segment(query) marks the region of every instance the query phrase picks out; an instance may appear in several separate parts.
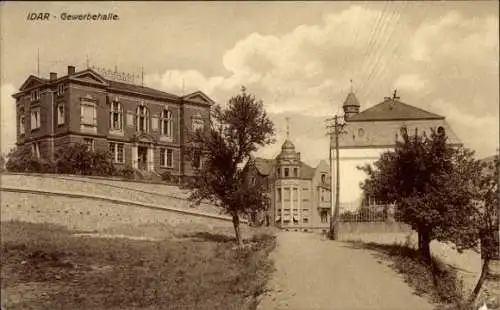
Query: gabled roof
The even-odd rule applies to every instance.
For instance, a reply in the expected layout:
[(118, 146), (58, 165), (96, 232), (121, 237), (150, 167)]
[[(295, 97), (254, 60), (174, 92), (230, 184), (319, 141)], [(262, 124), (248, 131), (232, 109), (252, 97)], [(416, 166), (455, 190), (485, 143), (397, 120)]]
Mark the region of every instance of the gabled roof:
[(182, 96), (182, 99), (192, 101), (199, 103), (205, 104), (212, 105), (215, 103), (212, 99), (201, 91), (195, 91), (195, 92)]
[(347, 121), (350, 122), (373, 121), (398, 120), (411, 120), (434, 119), (444, 119), (444, 117), (424, 110), (404, 103), (400, 101), (391, 99), (387, 99), (382, 102), (372, 107), (350, 117)]
[(32, 87), (39, 86), (37, 85), (45, 84), (49, 82), (49, 80), (34, 76), (35, 75), (30, 75), (22, 85), (21, 84), (20, 91), (23, 91)]

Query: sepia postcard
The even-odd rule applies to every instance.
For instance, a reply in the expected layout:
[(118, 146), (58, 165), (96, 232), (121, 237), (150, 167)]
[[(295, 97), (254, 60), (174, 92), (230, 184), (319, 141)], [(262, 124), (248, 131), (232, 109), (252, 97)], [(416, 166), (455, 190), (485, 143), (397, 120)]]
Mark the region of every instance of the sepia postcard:
[(493, 1), (120, 1), (78, 2), (6, 1), (0, 3), (0, 134), (1, 309), (128, 310), (178, 309), (403, 310), (447, 309), (474, 310), (500, 309), (499, 172), (499, 2)]

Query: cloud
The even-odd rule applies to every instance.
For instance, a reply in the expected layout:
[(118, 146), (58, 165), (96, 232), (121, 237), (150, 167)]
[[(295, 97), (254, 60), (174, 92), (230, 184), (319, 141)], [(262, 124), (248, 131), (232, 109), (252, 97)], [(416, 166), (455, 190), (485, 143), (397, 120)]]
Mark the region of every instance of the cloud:
[(0, 90), (1, 98), (0, 105), (1, 125), (0, 132), (1, 148), (0, 150), (2, 154), (7, 154), (11, 148), (15, 146), (16, 138), (16, 113), (15, 100), (10, 96), (16, 92), (15, 87), (11, 84), (3, 84)]
[(398, 89), (410, 91), (419, 91), (423, 89), (426, 85), (426, 81), (416, 74), (404, 74), (397, 78), (397, 79), (394, 83), (394, 87)]
[[(483, 123), (496, 127), (498, 107), (498, 16), (493, 15), (482, 18), (468, 18), (454, 11), (442, 16), (424, 19), (420, 24), (413, 25), (389, 3), (387, 10), (371, 9), (355, 5), (339, 12), (326, 14), (314, 24), (299, 25), (290, 31), (279, 34), (252, 33), (242, 38), (223, 54), (220, 60), (228, 75), (207, 76), (196, 70), (170, 70), (148, 76), (146, 80), (164, 89), (178, 92), (184, 80), (185, 89), (201, 89), (221, 104), (237, 93), (242, 84), (263, 101), (273, 121), (280, 122), (284, 115), (294, 114), (296, 118), (312, 117), (315, 121), (298, 123), (297, 128), (317, 138), (304, 138), (297, 136), (304, 159), (323, 158), (327, 157), (327, 144), (323, 148), (324, 119), (337, 113), (349, 90), (349, 80), (353, 78), (356, 93), (363, 110), (378, 103), (386, 96), (391, 95), (394, 88), (400, 89), (403, 102), (446, 116), (459, 137), (465, 142), (484, 153), (494, 152), (494, 141), (498, 141), (498, 131), (491, 129), (483, 142), (475, 142), (475, 137), (484, 137), (483, 132), (476, 124)], [(279, 151), (280, 142), (284, 139), (284, 134), (279, 133), (277, 146), (269, 147), (269, 154)], [(318, 150), (316, 154), (309, 154), (308, 150)]]

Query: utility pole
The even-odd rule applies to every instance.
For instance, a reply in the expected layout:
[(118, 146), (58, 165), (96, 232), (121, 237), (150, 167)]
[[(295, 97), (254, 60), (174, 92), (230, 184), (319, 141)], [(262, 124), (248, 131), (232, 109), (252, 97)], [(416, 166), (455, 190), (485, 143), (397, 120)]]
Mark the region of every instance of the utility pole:
[[(328, 132), (330, 139), (330, 147), (329, 151), (330, 157), (331, 185), (331, 211), (330, 230), (329, 235), (330, 239), (334, 240), (338, 240), (339, 227), (338, 226), (339, 218), (340, 200), (339, 202), (340, 194), (340, 175), (339, 170), (340, 166), (339, 157), (339, 136), (344, 133), (345, 123), (340, 123), (341, 117), (336, 115), (332, 118), (327, 119), (328, 125), (327, 124)], [(335, 148), (335, 170), (333, 169), (332, 148), (332, 136), (334, 136)], [(333, 188), (335, 183), (335, 204), (333, 204), (334, 199)], [(335, 179), (333, 178), (335, 173)], [(330, 123), (333, 121), (333, 124)]]

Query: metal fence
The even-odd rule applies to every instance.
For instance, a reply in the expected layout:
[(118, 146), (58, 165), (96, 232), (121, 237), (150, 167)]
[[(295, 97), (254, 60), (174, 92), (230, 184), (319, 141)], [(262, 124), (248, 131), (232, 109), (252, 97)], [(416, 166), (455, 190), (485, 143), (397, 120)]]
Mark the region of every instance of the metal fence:
[(370, 205), (368, 206), (362, 206), (356, 209), (348, 208), (344, 207), (339, 210), (339, 220), (342, 222), (375, 222), (396, 221), (400, 221), (401, 217), (398, 211), (394, 206), (386, 205)]

